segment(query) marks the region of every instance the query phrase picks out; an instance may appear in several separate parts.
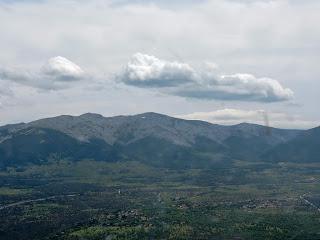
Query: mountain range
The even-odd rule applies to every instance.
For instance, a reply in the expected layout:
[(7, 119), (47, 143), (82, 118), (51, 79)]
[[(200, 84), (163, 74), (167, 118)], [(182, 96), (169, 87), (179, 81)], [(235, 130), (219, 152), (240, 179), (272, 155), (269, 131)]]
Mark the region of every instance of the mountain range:
[(245, 123), (229, 126), (218, 125), (202, 121), (180, 119), (156, 113), (151, 112), (130, 116), (105, 117), (98, 114), (88, 113), (78, 116), (72, 116), (66, 115), (38, 120), (33, 122), (8, 125), (0, 127), (0, 168), (11, 166), (25, 166), (31, 164), (39, 164), (58, 159), (67, 159), (74, 161), (85, 159), (91, 159), (99, 161), (124, 161), (133, 160), (161, 167), (187, 168), (192, 167), (222, 167), (231, 163), (235, 160), (282, 162), (290, 161), (299, 162), (316, 162), (320, 153), (320, 127), (308, 130), (296, 130), (280, 129), (253, 124)]

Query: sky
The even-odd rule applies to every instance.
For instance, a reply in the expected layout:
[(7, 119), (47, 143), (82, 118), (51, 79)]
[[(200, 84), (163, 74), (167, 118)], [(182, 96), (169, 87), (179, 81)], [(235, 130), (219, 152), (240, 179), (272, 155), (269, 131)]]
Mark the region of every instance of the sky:
[(197, 1), (185, 0), (91, 0), (1, 0), (0, 8), (0, 125), (21, 122), (65, 114), (78, 115), (88, 112), (98, 113), (105, 116), (128, 115), (146, 112), (156, 112), (187, 119), (195, 119), (228, 125), (246, 122), (268, 125), (274, 127), (307, 129), (320, 125), (320, 112), (318, 108), (320, 83), (319, 79), (320, 71), (320, 29), (317, 25), (320, 21), (320, 0), (201, 0)]

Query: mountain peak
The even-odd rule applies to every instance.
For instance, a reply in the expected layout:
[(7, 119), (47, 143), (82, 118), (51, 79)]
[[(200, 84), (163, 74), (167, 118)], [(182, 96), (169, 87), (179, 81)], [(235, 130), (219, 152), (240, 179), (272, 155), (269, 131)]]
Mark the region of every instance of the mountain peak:
[(81, 114), (79, 117), (84, 118), (103, 118), (103, 116), (101, 114), (93, 113), (88, 112), (88, 113)]
[(241, 123), (233, 125), (234, 126), (244, 126), (242, 127), (251, 126), (256, 126), (265, 127), (263, 125), (255, 124), (255, 123), (241, 122)]
[(146, 112), (144, 113), (135, 115), (135, 116), (144, 117), (164, 117), (169, 118), (169, 116), (162, 114), (154, 112)]

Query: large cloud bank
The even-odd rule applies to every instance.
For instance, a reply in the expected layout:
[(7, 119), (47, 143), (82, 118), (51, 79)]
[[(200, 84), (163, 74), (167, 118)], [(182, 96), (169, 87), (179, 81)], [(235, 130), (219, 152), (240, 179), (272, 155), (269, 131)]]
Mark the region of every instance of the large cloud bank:
[(251, 74), (238, 73), (229, 75), (216, 74), (216, 69), (209, 66), (201, 69), (197, 69), (186, 63), (162, 60), (156, 57), (140, 53), (136, 53), (130, 60), (123, 71), (119, 76), (120, 80), (129, 85), (133, 85), (138, 87), (158, 89), (163, 92), (173, 95), (181, 96), (185, 97), (212, 100), (210, 99), (229, 100), (254, 101), (263, 102), (273, 102), (289, 100), (293, 97), (293, 90), (283, 87), (277, 80), (265, 77), (259, 78)]

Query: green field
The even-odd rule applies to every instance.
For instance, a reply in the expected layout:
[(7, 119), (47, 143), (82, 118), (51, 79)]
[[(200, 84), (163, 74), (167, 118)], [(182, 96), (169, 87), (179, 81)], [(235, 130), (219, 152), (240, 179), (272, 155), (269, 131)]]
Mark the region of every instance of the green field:
[(86, 160), (77, 162), (62, 160), (51, 162), (45, 165), (32, 165), (21, 168), (8, 168), (0, 173), (0, 239), (66, 239), (70, 240), (83, 239), (300, 239), (320, 239), (320, 212), (317, 208), (320, 204), (320, 164), (297, 164), (281, 163), (277, 164), (236, 161), (231, 166), (212, 169), (186, 169), (180, 170), (154, 168), (137, 162), (106, 163)]

